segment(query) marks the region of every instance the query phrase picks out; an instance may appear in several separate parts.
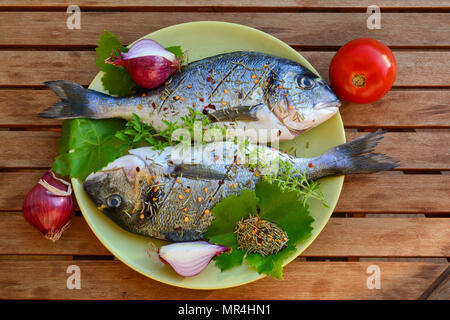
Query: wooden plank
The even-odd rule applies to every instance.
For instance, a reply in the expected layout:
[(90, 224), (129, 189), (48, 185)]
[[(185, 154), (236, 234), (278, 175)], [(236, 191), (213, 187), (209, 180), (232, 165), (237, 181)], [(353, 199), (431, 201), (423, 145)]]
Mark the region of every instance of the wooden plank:
[(4, 90), (0, 91), (0, 126), (5, 127), (50, 127), (48, 126), (59, 127), (62, 125), (62, 120), (37, 118), (37, 114), (47, 107), (56, 102), (57, 98), (53, 92), (49, 90), (34, 90), (26, 89), (24, 90)]
[(345, 102), (340, 109), (341, 116), (346, 127), (358, 128), (371, 127), (394, 128), (442, 128), (450, 126), (450, 91), (446, 90), (407, 90), (399, 89), (397, 90), (391, 90), (385, 97), (374, 103), (364, 105)]
[[(357, 8), (366, 9), (368, 6), (373, 5), (373, 1), (369, 0), (353, 1), (355, 0), (341, 0), (337, 2), (333, 0), (285, 0), (282, 2), (275, 0), (260, 0), (256, 3), (251, 0), (242, 0), (238, 1), (230, 0), (157, 0), (150, 1), (142, 0), (123, 1), (113, 0), (96, 1), (92, 0), (80, 0), (76, 3), (83, 9), (108, 8), (128, 8), (151, 9), (156, 10), (169, 8), (173, 10), (178, 8), (184, 10), (187, 8), (218, 9), (224, 9), (233, 10), (254, 8), (258, 10), (283, 8), (288, 9), (308, 9), (315, 8), (319, 9), (342, 8)], [(433, 0), (377, 0), (376, 5), (383, 9), (412, 8), (450, 8), (450, 1), (444, 0), (437, 1)], [(0, 8), (4, 7), (25, 8), (44, 8), (67, 7), (72, 4), (71, 0), (47, 0), (43, 2), (37, 2), (33, 0), (3, 0), (0, 4)]]
[(349, 257), (384, 257), (450, 257), (450, 219), (440, 218), (332, 218), (318, 237), (302, 255), (322, 257), (334, 256)]
[(446, 276), (448, 277), (443, 281), (439, 287), (437, 287), (435, 291), (426, 299), (429, 300), (449, 300), (450, 298), (450, 276)]
[[(118, 261), (26, 261), (5, 261), (0, 261), (0, 298), (17, 299), (185, 299), (246, 299), (250, 298), (255, 299), (415, 299), (441, 274), (448, 264), (417, 262), (293, 262), (284, 268), (284, 281), (265, 278), (243, 286), (220, 290), (190, 290), (167, 285), (144, 277)], [(81, 290), (68, 290), (66, 285), (68, 276), (67, 271), (68, 265), (77, 265), (81, 272)], [(380, 269), (381, 289), (367, 289), (367, 282), (372, 272), (367, 273), (367, 268), (375, 263)]]
[[(376, 152), (385, 154), (396, 160), (400, 161), (398, 169), (419, 170), (433, 169), (436, 170), (446, 170), (450, 169), (450, 149), (445, 147), (450, 139), (450, 132), (423, 132), (417, 133), (405, 132), (397, 133), (389, 132), (376, 148)], [(357, 132), (346, 132), (347, 141), (353, 140), (365, 134)]]
[[(88, 85), (99, 71), (94, 64), (95, 52), (87, 51), (0, 51), (0, 86), (43, 86), (44, 81), (64, 79), (84, 85)], [(434, 87), (439, 86), (446, 87), (450, 86), (447, 75), (450, 74), (450, 66), (446, 61), (450, 60), (450, 52), (444, 51), (414, 51), (394, 50), (398, 65), (398, 72), (395, 86), (410, 87)], [(311, 51), (300, 52), (316, 69), (324, 78), (328, 79), (328, 67), (335, 52)]]
[(37, 172), (0, 172), (0, 210), (5, 211), (21, 211), (24, 199), (28, 192), (32, 188), (36, 185), (44, 173), (44, 171), (39, 171)]
[[(445, 257), (450, 256), (450, 219), (436, 218), (332, 218), (318, 237), (301, 256), (306, 257)], [(27, 223), (20, 213), (0, 213), (0, 255), (112, 255), (96, 238), (88, 226), (83, 217), (75, 216), (69, 228), (57, 242), (53, 243), (43, 238), (41, 234)], [(10, 230), (14, 230), (14, 237), (11, 237)]]
[[(386, 128), (445, 128), (450, 127), (450, 90), (423, 90), (395, 89), (390, 92), (382, 99), (372, 104), (354, 104), (345, 102), (340, 110), (344, 125), (349, 128), (381, 127)], [(59, 127), (63, 121), (58, 120), (37, 118), (36, 115), (48, 106), (56, 102), (57, 98), (54, 93), (49, 90), (16, 89), (10, 90), (0, 90), (0, 127)]]
[[(450, 138), (450, 132), (424, 132), (416, 133), (404, 132), (400, 133), (392, 132), (388, 132), (377, 148), (377, 152), (386, 154), (400, 162), (398, 170), (450, 170), (450, 150), (445, 148)], [(0, 168), (35, 168), (50, 167), (56, 155), (56, 148), (60, 133), (54, 132), (38, 131), (34, 132), (24, 131), (0, 131), (0, 149), (2, 152), (0, 155)], [(355, 132), (347, 132), (347, 142), (363, 135), (365, 133)]]
[(446, 269), (424, 292), (419, 298), (419, 300), (446, 300), (450, 299), (450, 266), (446, 268)]
[(26, 131), (0, 131), (0, 150), (2, 151), (0, 154), (0, 167), (5, 168), (20, 168), (24, 167), (31, 168), (43, 168), (50, 167), (54, 160), (57, 154), (57, 145), (60, 135), (61, 134), (57, 132), (41, 131), (34, 132)]
[[(83, 12), (81, 16), (81, 29), (71, 30), (66, 27), (67, 12), (0, 12), (0, 35), (0, 46), (43, 46), (47, 45), (58, 46), (96, 46), (100, 35), (104, 30), (108, 30), (117, 35), (123, 44), (129, 44), (144, 35), (171, 25), (195, 21), (222, 21), (247, 25), (271, 34), (290, 45), (300, 47), (335, 47), (340, 46), (355, 38), (366, 37), (374, 37), (388, 45), (398, 47), (450, 47), (450, 13), (383, 13), (382, 29), (372, 30), (367, 28), (367, 13), (325, 13), (321, 12), (279, 13), (235, 13), (213, 12), (198, 12), (193, 15), (182, 12), (167, 12), (163, 14), (155, 12)], [(340, 32), (327, 32), (324, 30), (333, 30), (338, 24)], [(127, 24), (116, 23), (119, 21), (134, 21)], [(411, 32), (411, 25), (416, 25), (415, 32)], [(17, 24), (17, 21), (27, 21), (27, 24)], [(299, 30), (308, 30), (308, 32), (299, 32)]]
[[(8, 213), (4, 212), (0, 214), (0, 230), (4, 230), (4, 234), (0, 236), (0, 255), (20, 255), (24, 254), (29, 255), (104, 255), (102, 256), (112, 255), (101, 243), (92, 232), (83, 217), (75, 216), (72, 220), (70, 227), (64, 233), (60, 239), (54, 243), (44, 238), (40, 232), (27, 223), (21, 213)], [(12, 237), (10, 231), (14, 229), (14, 236)]]
[(450, 209), (450, 201), (448, 194), (450, 187), (450, 175), (394, 175), (380, 174), (362, 175), (350, 175), (345, 177), (343, 188), (339, 200), (334, 212), (389, 213), (448, 213)]
[[(412, 87), (419, 87), (417, 86), (428, 87), (443, 86), (447, 87), (450, 85), (447, 76), (450, 72), (450, 66), (441, 62), (440, 59), (450, 58), (450, 52), (440, 51), (414, 51), (392, 50), (396, 59), (398, 68), (397, 76), (393, 86)], [(324, 79), (328, 81), (328, 73), (331, 60), (335, 53), (331, 52), (300, 51), (300, 53), (309, 61)], [(411, 79), (412, 76), (416, 79)]]

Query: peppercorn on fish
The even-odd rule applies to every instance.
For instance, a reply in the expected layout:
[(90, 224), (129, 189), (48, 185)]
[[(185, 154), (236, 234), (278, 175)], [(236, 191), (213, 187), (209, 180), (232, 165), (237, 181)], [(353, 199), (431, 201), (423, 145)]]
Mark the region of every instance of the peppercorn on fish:
[[(115, 118), (132, 119), (132, 113), (138, 114), (141, 120), (159, 131), (167, 128), (167, 121), (183, 124), (182, 118), (189, 115), (189, 108), (195, 109), (216, 126), (227, 130), (229, 135), (233, 135), (237, 129), (273, 130), (280, 140), (290, 140), (300, 133), (310, 129), (327, 120), (337, 112), (340, 102), (330, 88), (322, 79), (305, 67), (293, 61), (270, 55), (256, 52), (233, 52), (207, 58), (188, 64), (182, 71), (171, 78), (162, 86), (139, 95), (117, 98), (106, 95), (63, 80), (45, 82), (62, 100), (38, 115), (44, 118), (70, 119), (77, 118), (90, 118), (94, 119)], [(249, 136), (250, 141), (260, 140), (259, 137)]]
[(366, 172), (367, 173), (388, 170), (397, 166), (396, 162), (386, 156), (371, 152), (383, 137), (381, 132), (374, 132), (350, 142), (333, 148), (317, 157), (311, 158), (297, 158), (267, 146), (248, 144), (242, 145), (231, 142), (217, 142), (185, 148), (169, 147), (161, 152), (155, 151), (148, 147), (130, 150), (129, 154), (117, 159), (98, 172), (90, 174), (84, 183), (84, 189), (99, 209), (126, 230), (146, 236), (174, 241), (189, 241), (202, 239), (204, 233), (214, 218), (211, 212), (215, 205), (225, 197), (240, 193), (242, 189), (253, 189), (264, 175), (282, 176), (285, 166), (276, 166), (282, 162), (289, 163), (298, 173), (305, 172), (307, 180), (315, 180), (323, 177)]

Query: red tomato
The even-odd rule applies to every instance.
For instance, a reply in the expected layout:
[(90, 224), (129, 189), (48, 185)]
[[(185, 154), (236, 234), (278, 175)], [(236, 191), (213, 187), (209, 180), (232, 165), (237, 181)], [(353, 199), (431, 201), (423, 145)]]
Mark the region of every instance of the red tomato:
[(348, 101), (358, 103), (371, 103), (376, 101), (383, 97), (391, 88), (395, 80), (397, 71), (397, 66), (396, 61), (392, 52), (388, 47), (374, 39), (366, 38), (351, 40), (337, 51), (331, 62), (329, 72), (329, 76), (332, 88), (337, 95), (341, 98)]

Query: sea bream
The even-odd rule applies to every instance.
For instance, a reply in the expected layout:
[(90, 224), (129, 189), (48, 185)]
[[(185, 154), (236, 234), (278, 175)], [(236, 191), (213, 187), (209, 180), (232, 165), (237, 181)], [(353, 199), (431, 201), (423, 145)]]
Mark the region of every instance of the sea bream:
[(290, 140), (300, 133), (315, 127), (328, 119), (338, 111), (340, 102), (326, 82), (301, 64), (290, 60), (258, 52), (233, 52), (206, 58), (189, 64), (179, 73), (172, 77), (162, 86), (139, 95), (117, 98), (62, 80), (45, 82), (62, 100), (46, 109), (39, 117), (60, 119), (89, 118), (96, 119), (115, 118), (132, 119), (132, 113), (137, 114), (143, 121), (159, 131), (167, 127), (163, 120), (182, 124), (181, 118), (189, 115), (189, 108), (199, 111), (216, 125), (231, 131), (227, 133), (233, 135), (235, 129), (263, 129), (275, 131), (280, 140)]
[[(283, 173), (275, 165), (281, 161), (290, 164), (298, 172), (305, 172), (307, 180), (316, 180), (323, 177), (359, 173), (367, 173), (388, 170), (397, 166), (396, 162), (386, 156), (372, 152), (379, 140), (383, 137), (381, 132), (373, 132), (348, 143), (332, 148), (318, 157), (310, 158), (297, 158), (267, 146), (248, 144), (243, 150), (242, 145), (231, 142), (213, 142), (209, 144), (189, 147), (181, 154), (171, 146), (162, 151), (155, 151), (148, 147), (130, 150), (129, 154), (117, 159), (101, 170), (88, 176), (84, 183), (84, 189), (98, 208), (124, 229), (141, 235), (174, 241), (189, 241), (202, 239), (204, 233), (214, 218), (211, 212), (216, 204), (225, 197), (239, 193), (244, 189), (253, 189), (264, 175), (278, 175)], [(256, 158), (260, 162), (252, 162)]]

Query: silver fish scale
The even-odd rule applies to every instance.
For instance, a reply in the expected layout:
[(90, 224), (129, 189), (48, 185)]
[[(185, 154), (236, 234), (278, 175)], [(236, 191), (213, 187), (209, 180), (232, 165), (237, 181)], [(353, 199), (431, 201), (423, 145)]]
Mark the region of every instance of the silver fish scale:
[(162, 120), (181, 123), (181, 118), (189, 115), (188, 106), (206, 114), (221, 110), (225, 112), (237, 107), (244, 106), (265, 105), (265, 91), (269, 84), (267, 80), (270, 74), (272, 78), (271, 82), (276, 90), (276, 73), (280, 67), (292, 65), (294, 62), (273, 56), (258, 53), (246, 52), (238, 52), (204, 59), (190, 64), (184, 68), (183, 72), (177, 74), (170, 79), (166, 85), (154, 90), (149, 91), (146, 95), (132, 98), (122, 98), (118, 103), (114, 103), (115, 116), (118, 116), (118, 104), (121, 108), (120, 116), (128, 119), (133, 111), (148, 123), (158, 129), (166, 128)]
[[(210, 180), (203, 178), (195, 178), (170, 175), (159, 177), (161, 193), (157, 203), (153, 207), (149, 213), (152, 219), (142, 221), (141, 225), (137, 227), (139, 233), (142, 232), (151, 236), (159, 238), (165, 238), (176, 241), (185, 240), (193, 240), (200, 239), (213, 219), (211, 211), (218, 202), (225, 197), (235, 194), (239, 194), (243, 188), (254, 189), (255, 185), (260, 178), (243, 165), (230, 164), (213, 166), (213, 170), (219, 172), (223, 172), (226, 178), (221, 180)], [(187, 229), (190, 233), (186, 234)]]

